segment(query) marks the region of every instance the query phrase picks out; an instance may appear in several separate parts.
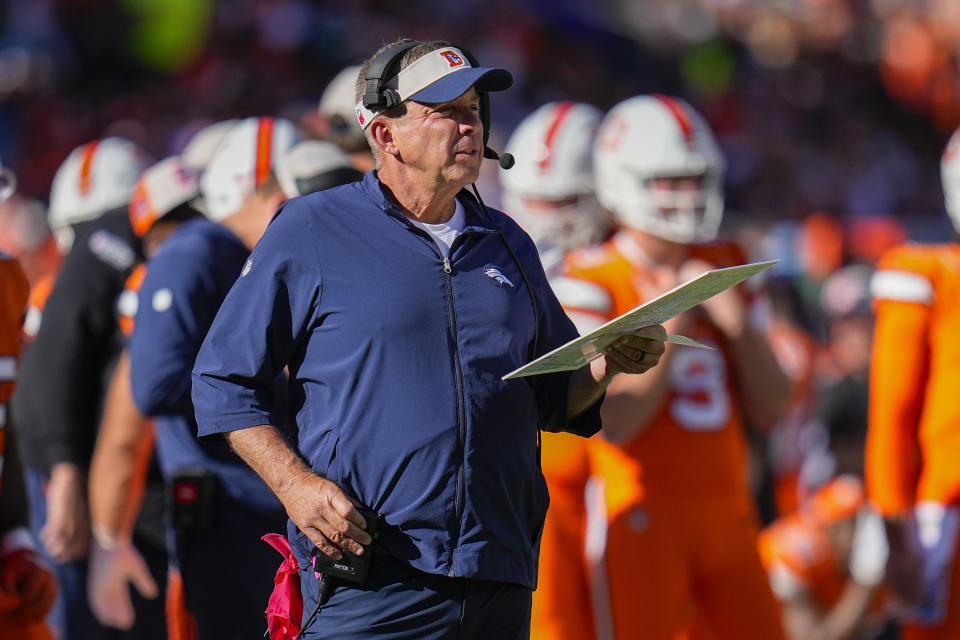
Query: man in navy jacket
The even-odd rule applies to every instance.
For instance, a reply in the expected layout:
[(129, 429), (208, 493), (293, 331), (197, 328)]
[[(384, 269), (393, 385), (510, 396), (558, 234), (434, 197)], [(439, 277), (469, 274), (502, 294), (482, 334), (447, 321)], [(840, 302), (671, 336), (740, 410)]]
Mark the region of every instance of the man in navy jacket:
[[(530, 238), (503, 213), (487, 210), (463, 188), (477, 180), (484, 150), (481, 93), (508, 89), (513, 80), (505, 70), (471, 66), (467, 54), (445, 42), (411, 46), (385, 70), (402, 103), (387, 110), (358, 105), (358, 115), (379, 166), (360, 182), (286, 202), (251, 255), (215, 319), (195, 364), (193, 398), (201, 437), (221, 432), (278, 496), (290, 518), (288, 533), (300, 566), (304, 604), (303, 637), (450, 637), (527, 637), (531, 591), (536, 585), (537, 548), (549, 497), (538, 463), (538, 428), (590, 436), (600, 430), (599, 401), (612, 376), (621, 371), (641, 373), (657, 363), (663, 344), (631, 335), (619, 340), (606, 356), (581, 370), (503, 382), (500, 376), (577, 336), (552, 293)], [(310, 562), (314, 552), (340, 559), (342, 548), (360, 556), (372, 541), (357, 503), (384, 515), (381, 535), (366, 586), (338, 584), (331, 595), (321, 589)], [(271, 390), (276, 375), (288, 367), (291, 417), (296, 426), (296, 442), (289, 442), (278, 430)], [(369, 61), (358, 79), (358, 94), (365, 92)]]

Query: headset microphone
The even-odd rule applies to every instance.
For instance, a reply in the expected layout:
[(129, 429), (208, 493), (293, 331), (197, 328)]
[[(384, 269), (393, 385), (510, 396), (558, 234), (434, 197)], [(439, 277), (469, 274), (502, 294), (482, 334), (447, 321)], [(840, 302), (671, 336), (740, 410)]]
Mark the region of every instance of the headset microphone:
[(484, 148), (484, 158), (497, 160), (502, 169), (507, 170), (513, 167), (515, 163), (515, 160), (512, 154), (508, 153), (499, 154), (488, 146)]

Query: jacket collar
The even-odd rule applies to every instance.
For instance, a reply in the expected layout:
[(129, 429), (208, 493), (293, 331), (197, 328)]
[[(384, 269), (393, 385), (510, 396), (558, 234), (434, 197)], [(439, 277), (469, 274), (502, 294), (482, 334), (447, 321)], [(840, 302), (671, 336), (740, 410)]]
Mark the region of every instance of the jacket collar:
[[(387, 214), (404, 222), (409, 223), (402, 207), (390, 197), (386, 193), (381, 186), (376, 170), (371, 170), (365, 174), (362, 180), (362, 186), (375, 205)], [(497, 227), (492, 221), (489, 213), (484, 211), (474, 195), (465, 188), (460, 191), (456, 197), (464, 206), (466, 221), (464, 231), (468, 230), (496, 231)]]

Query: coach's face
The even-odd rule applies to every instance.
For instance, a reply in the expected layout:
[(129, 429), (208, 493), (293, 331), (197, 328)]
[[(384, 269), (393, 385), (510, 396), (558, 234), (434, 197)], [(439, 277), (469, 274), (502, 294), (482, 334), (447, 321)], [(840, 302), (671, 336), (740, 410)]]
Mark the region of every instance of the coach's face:
[(453, 101), (442, 103), (430, 103), (408, 102), (406, 115), (394, 121), (394, 135), (399, 153), (399, 159), (409, 168), (417, 171), (438, 185), (454, 183), (464, 186), (475, 182), (479, 175), (483, 152), (483, 130), (480, 118), (480, 99), (475, 89), (471, 88)]

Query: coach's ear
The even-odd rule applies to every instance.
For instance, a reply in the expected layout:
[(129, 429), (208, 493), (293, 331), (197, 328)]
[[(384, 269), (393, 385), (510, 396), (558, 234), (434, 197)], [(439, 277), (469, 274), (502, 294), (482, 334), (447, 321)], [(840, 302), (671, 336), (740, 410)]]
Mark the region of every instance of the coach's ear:
[(373, 140), (382, 154), (387, 154), (395, 157), (399, 155), (399, 148), (395, 139), (392, 128), (393, 124), (389, 118), (383, 117), (376, 117), (369, 126), (369, 129)]

